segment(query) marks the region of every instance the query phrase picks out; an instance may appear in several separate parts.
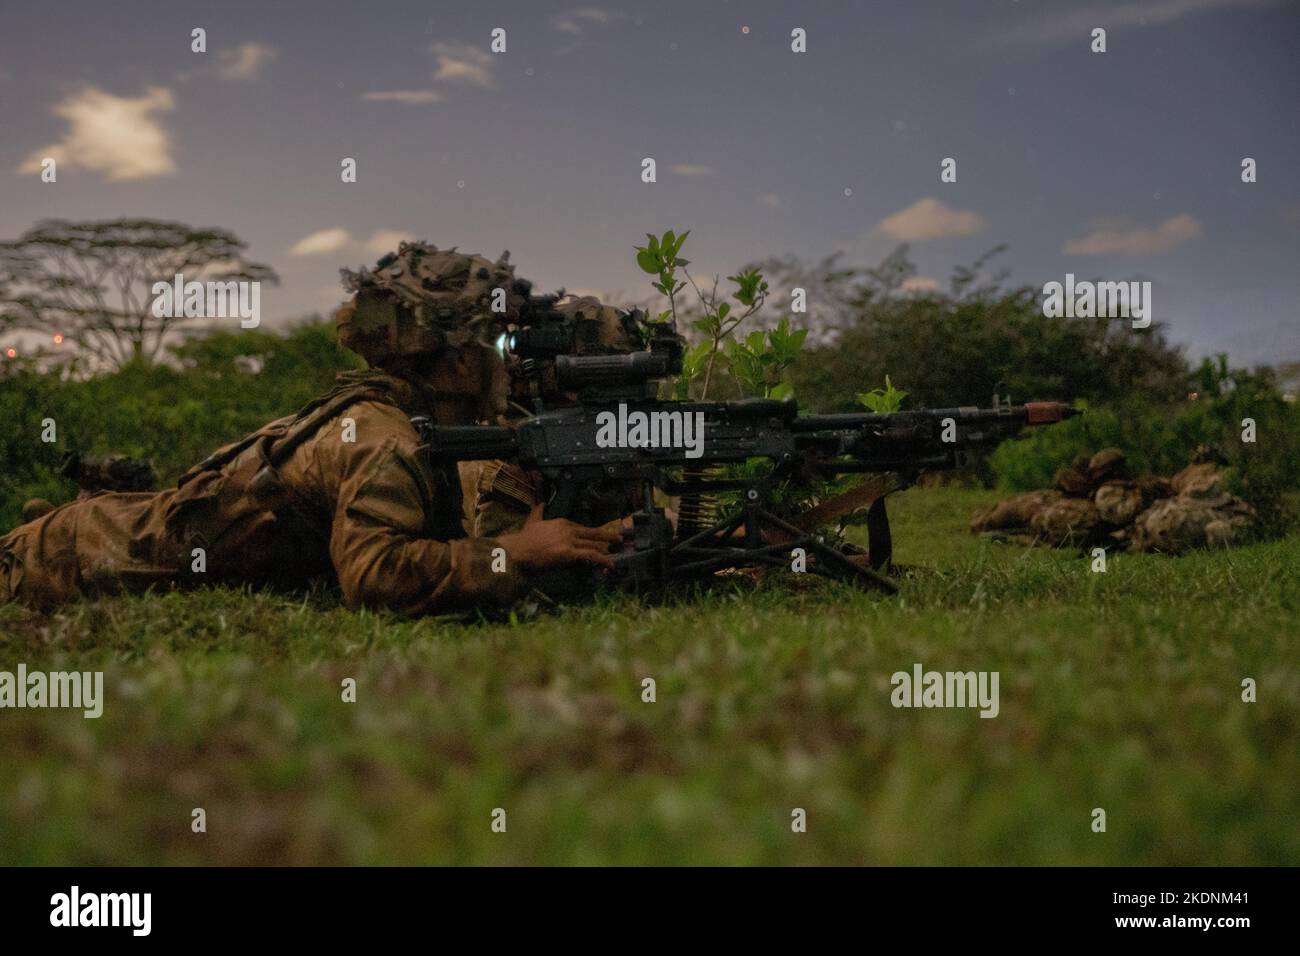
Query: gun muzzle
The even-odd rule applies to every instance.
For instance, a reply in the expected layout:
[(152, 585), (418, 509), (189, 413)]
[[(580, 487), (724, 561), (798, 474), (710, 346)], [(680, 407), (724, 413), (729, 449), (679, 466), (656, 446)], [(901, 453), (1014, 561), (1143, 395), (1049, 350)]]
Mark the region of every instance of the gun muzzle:
[(1082, 413), (1080, 409), (1058, 402), (1030, 402), (1025, 404), (1026, 423), (1030, 425), (1049, 424), (1059, 422)]

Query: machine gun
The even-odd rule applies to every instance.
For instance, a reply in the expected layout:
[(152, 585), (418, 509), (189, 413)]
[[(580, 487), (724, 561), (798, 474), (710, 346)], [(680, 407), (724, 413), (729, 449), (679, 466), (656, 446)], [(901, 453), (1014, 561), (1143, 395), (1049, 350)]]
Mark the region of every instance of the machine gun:
[[(543, 476), (549, 492), (543, 516), (599, 525), (609, 507), (626, 500), (629, 485), (640, 486), (643, 501), (615, 558), (615, 578), (637, 587), (700, 577), (728, 568), (790, 565), (794, 550), (801, 549), (810, 571), (892, 593), (896, 586), (880, 573), (890, 561), (891, 547), (884, 496), (913, 483), (922, 471), (960, 468), (973, 449), (993, 444), (1027, 426), (1054, 423), (1076, 414), (1078, 410), (1053, 401), (1014, 405), (997, 397), (992, 408), (963, 407), (889, 413), (859, 413), (800, 416), (795, 400), (752, 399), (716, 402), (668, 401), (653, 398), (659, 381), (681, 370), (681, 339), (667, 326), (646, 351), (617, 355), (575, 356), (562, 354), (558, 335), (549, 359), (556, 384), (577, 398), (568, 406), (547, 408), (513, 426), (436, 426), (426, 417), (412, 419), (421, 437), (421, 450), (434, 464), (502, 458)], [(816, 535), (819, 509), (789, 521), (772, 512), (774, 490), (782, 483), (832, 478), (853, 473), (873, 475), (856, 490), (858, 507), (867, 508), (868, 555), (850, 555)], [(653, 498), (655, 488), (674, 496), (739, 492), (739, 506), (703, 527), (676, 530)], [(595, 587), (594, 572), (577, 571), (549, 579), (541, 589), (556, 597)], [(769, 464), (756, 475), (726, 476), (714, 468), (759, 460)]]

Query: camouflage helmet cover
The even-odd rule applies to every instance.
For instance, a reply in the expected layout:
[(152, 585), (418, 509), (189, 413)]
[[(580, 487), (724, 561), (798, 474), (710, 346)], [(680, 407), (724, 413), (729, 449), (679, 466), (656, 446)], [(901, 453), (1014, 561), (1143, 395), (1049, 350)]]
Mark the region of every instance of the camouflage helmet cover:
[(581, 355), (618, 354), (640, 350), (643, 346), (638, 312), (629, 312), (602, 303), (594, 296), (570, 296), (557, 303), (554, 308), (573, 328), (574, 354)]
[(525, 281), (516, 279), (506, 252), (495, 262), (482, 256), (443, 249), (424, 242), (402, 242), (397, 251), (381, 258), (373, 269), (341, 270), (344, 287), (355, 295), (335, 314), (340, 344), (378, 365), (388, 359), (436, 353), (447, 347), (463, 347), (475, 341), (489, 342), (497, 327), (516, 318), (531, 286)]

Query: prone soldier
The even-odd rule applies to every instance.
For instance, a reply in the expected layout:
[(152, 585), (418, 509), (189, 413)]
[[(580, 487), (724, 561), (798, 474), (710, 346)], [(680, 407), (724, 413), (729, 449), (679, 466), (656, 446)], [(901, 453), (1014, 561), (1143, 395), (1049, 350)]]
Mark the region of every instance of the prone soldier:
[[(338, 583), (348, 607), (384, 608), (411, 615), (507, 605), (528, 593), (530, 574), (576, 562), (608, 567), (615, 532), (537, 516), (498, 536), (465, 537), (460, 483), (453, 467), (426, 461), (410, 418), (420, 414), (443, 426), (495, 420), (505, 409), (505, 368), (491, 342), (496, 322), (513, 319), (528, 297), (529, 283), (516, 279), (506, 254), (496, 261), (420, 243), (404, 243), (371, 270), (344, 271), (345, 286), (354, 294), (336, 315), (340, 343), (366, 358), (371, 370), (340, 374), (337, 388), (302, 409), (218, 450), (182, 476), (176, 488), (161, 492), (104, 492), (66, 504), (0, 537), (0, 599), (48, 609), (78, 596), (213, 583), (298, 588), (323, 580)], [(494, 312), (504, 292), (506, 310)]]

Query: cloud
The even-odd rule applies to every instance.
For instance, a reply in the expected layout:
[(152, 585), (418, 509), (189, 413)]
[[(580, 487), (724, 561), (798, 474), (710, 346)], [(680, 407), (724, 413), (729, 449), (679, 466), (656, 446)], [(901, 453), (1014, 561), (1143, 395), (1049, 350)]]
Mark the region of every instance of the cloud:
[(1024, 16), (1014, 23), (1001, 25), (984, 34), (984, 45), (992, 47), (1034, 47), (1051, 46), (1069, 42), (1087, 43), (1093, 28), (1101, 27), (1110, 32), (1134, 26), (1150, 26), (1173, 22), (1184, 17), (1225, 8), (1258, 8), (1273, 5), (1281, 0), (1152, 0), (1144, 3), (1101, 2), (1083, 5), (1076, 4)]
[(941, 283), (936, 279), (930, 277), (920, 276), (913, 276), (905, 279), (901, 286), (902, 290), (908, 292), (919, 292), (923, 293), (927, 292), (936, 291), (941, 287)]
[(439, 42), (430, 47), (437, 60), (437, 69), (432, 77), (436, 80), (470, 84), (485, 89), (495, 89), (495, 81), (492, 75), (493, 62), (491, 54), (480, 48), (467, 44), (450, 44)]
[(374, 231), (364, 244), (366, 251), (378, 257), (392, 251), (396, 251), (400, 243), (404, 241), (414, 241), (417, 237), (410, 232), (389, 229)]
[(555, 51), (556, 56), (568, 55), (580, 49), (592, 40), (589, 35), (594, 30), (606, 27), (621, 19), (623, 15), (595, 7), (581, 7), (567, 10), (552, 16), (551, 21), (552, 26), (557, 32), (568, 35), (572, 40)]
[(378, 102), (394, 102), (406, 105), (422, 105), (440, 102), (443, 98), (442, 94), (432, 90), (393, 90), (389, 91), (373, 91), (363, 94), (363, 100)]
[(145, 179), (175, 173), (176, 166), (171, 156), (170, 136), (156, 116), (174, 109), (174, 97), (168, 88), (150, 87), (140, 98), (118, 97), (93, 87), (88, 87), (67, 97), (52, 109), (54, 114), (68, 122), (69, 127), (61, 142), (47, 146), (31, 154), (18, 169), (19, 173), (40, 172), (43, 158), (52, 158), (65, 169), (83, 168), (103, 173), (109, 181)]
[(1092, 231), (1080, 238), (1067, 240), (1061, 249), (1064, 254), (1087, 255), (1117, 255), (1140, 256), (1167, 252), (1186, 242), (1201, 237), (1204, 229), (1195, 218), (1187, 214), (1180, 214), (1154, 227), (1105, 221), (1094, 224)]
[(417, 238), (414, 234), (403, 230), (387, 229), (377, 229), (365, 240), (355, 239), (346, 229), (337, 227), (316, 231), (302, 238), (289, 249), (288, 255), (298, 257), (331, 254), (350, 246), (359, 248), (377, 257), (396, 250), (402, 241), (412, 241)]
[(713, 175), (717, 172), (713, 167), (707, 165), (697, 164), (674, 164), (669, 167), (670, 172), (677, 175), (687, 177), (699, 177)]
[(331, 228), (314, 232), (301, 239), (287, 251), (290, 256), (298, 257), (327, 254), (337, 252), (352, 241), (348, 231), (342, 228)]
[(599, 8), (592, 7), (574, 8), (557, 14), (552, 17), (552, 25), (557, 31), (576, 36), (584, 35), (586, 25), (593, 25), (604, 26), (614, 21), (615, 14)]
[(275, 60), (278, 54), (275, 48), (267, 44), (256, 42), (246, 42), (233, 49), (228, 48), (217, 51), (217, 65), (219, 73), (223, 79), (240, 82), (254, 80), (259, 77), (264, 66)]
[(940, 238), (967, 236), (978, 232), (984, 228), (984, 222), (976, 212), (953, 209), (939, 200), (927, 197), (881, 221), (876, 230), (889, 238), (902, 242), (917, 242)]
[(765, 206), (773, 209), (778, 208), (782, 205), (782, 199), (777, 193), (763, 193), (758, 198), (758, 202)]

